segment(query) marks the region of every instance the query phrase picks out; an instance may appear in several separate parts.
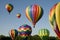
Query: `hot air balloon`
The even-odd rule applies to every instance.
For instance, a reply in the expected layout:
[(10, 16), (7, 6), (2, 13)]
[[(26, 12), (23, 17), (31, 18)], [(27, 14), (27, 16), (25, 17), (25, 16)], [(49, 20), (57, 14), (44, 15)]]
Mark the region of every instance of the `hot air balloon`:
[(40, 29), (39, 32), (39, 34), (38, 34), (41, 38), (42, 40), (45, 39), (43, 40), (48, 40), (49, 36), (49, 34), (50, 34), (48, 29)]
[(13, 5), (11, 4), (6, 4), (5, 8), (6, 8), (9, 13), (10, 15), (10, 13), (13, 9)]
[(50, 9), (49, 20), (51, 26), (57, 35), (59, 39), (60, 37), (60, 2), (57, 3)]
[(11, 29), (9, 33), (9, 34), (12, 39), (12, 40), (18, 35), (18, 31), (15, 29)]
[(19, 12), (16, 16), (18, 17), (16, 18), (20, 18), (21, 16), (21, 14)]
[(32, 23), (35, 28), (35, 25), (39, 20), (42, 16), (43, 14), (43, 8), (42, 10), (41, 6), (35, 4), (27, 7), (25, 13), (26, 11), (25, 15), (26, 13), (26, 16), (31, 23), (32, 21)]
[(18, 31), (20, 36), (25, 38), (26, 37), (31, 35), (32, 30), (30, 26), (26, 24), (24, 24), (18, 28)]

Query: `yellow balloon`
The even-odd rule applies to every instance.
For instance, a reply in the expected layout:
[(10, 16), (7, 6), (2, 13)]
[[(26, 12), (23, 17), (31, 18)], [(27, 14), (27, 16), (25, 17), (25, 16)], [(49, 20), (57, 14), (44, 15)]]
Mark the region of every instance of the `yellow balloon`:
[(49, 16), (49, 19), (51, 26), (57, 35), (59, 39), (60, 37), (60, 2), (59, 2), (57, 3), (51, 8)]
[(59, 2), (56, 7), (56, 14), (55, 12), (56, 16), (56, 21), (60, 32), (60, 2)]

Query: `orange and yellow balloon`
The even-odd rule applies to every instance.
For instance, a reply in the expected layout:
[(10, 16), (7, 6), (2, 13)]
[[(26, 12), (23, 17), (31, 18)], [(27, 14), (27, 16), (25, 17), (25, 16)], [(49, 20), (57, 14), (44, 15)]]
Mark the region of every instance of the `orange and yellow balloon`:
[(51, 8), (49, 16), (49, 20), (52, 27), (55, 32), (60, 39), (60, 2), (57, 3)]
[(18, 31), (15, 29), (11, 29), (9, 33), (10, 37), (13, 39), (18, 35)]
[(36, 24), (42, 16), (43, 12), (42, 8), (40, 8), (42, 7), (36, 4), (32, 5), (27, 7), (25, 13), (26, 11), (26, 16), (31, 23), (32, 21), (33, 26), (35, 27)]

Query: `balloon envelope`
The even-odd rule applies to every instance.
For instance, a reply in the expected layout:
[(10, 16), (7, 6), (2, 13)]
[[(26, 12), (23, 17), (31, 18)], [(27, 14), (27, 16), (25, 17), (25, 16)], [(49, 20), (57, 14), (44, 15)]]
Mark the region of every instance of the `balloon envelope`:
[(35, 5), (28, 6), (26, 9), (26, 16), (31, 23), (32, 21), (32, 23), (34, 27), (35, 25), (39, 20), (42, 16), (43, 12), (43, 8), (42, 10), (41, 6), (34, 4)]
[(10, 13), (13, 9), (13, 5), (11, 4), (6, 4), (5, 8), (6, 8), (9, 13), (10, 15)]
[(19, 12), (16, 16), (18, 17), (16, 18), (20, 18), (21, 16), (21, 14)]
[(39, 30), (39, 36), (41, 37), (45, 36), (49, 36), (49, 30), (47, 29), (43, 29)]
[(22, 37), (26, 37), (31, 35), (32, 30), (30, 26), (26, 24), (23, 25), (18, 28), (19, 35)]
[(18, 31), (15, 29), (11, 29), (9, 33), (9, 35), (12, 37), (10, 38), (14, 38), (18, 35)]
[(49, 19), (51, 26), (59, 38), (60, 38), (60, 2), (57, 3), (51, 8), (49, 16)]

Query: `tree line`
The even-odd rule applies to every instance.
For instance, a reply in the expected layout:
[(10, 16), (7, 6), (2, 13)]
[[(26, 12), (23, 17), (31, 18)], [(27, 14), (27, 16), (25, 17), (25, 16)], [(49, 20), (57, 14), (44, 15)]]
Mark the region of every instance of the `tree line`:
[[(41, 37), (37, 36), (39, 35), (33, 35), (35, 36), (30, 36), (26, 37), (27, 39), (28, 40), (42, 40)], [(0, 35), (0, 40), (12, 40), (10, 36), (8, 36)], [(46, 38), (46, 40), (60, 40), (56, 37), (55, 37), (49, 36), (51, 37)], [(26, 39), (20, 36), (17, 36), (13, 39), (16, 40), (23, 40)], [(45, 40), (44, 37), (43, 40)]]

